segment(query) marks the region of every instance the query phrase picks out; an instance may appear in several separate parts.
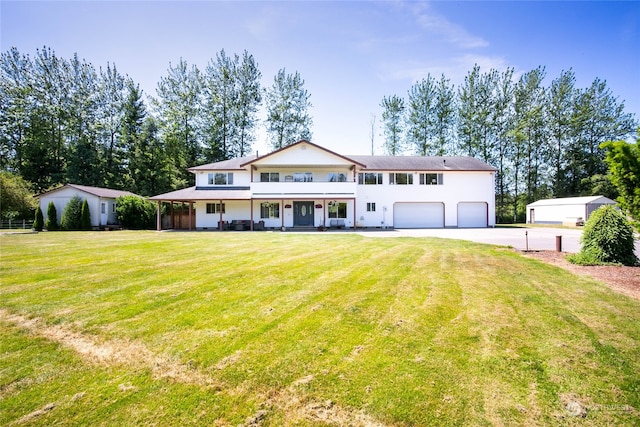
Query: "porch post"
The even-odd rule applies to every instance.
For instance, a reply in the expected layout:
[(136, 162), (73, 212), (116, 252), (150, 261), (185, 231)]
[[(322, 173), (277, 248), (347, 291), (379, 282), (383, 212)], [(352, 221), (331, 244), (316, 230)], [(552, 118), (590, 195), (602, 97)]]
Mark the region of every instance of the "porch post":
[(175, 229), (175, 225), (174, 210), (174, 205), (173, 201), (170, 201), (170, 208), (171, 224), (171, 228), (174, 229)]
[(357, 227), (357, 223), (356, 210), (356, 200), (354, 197), (353, 201), (354, 205), (353, 209), (354, 217), (354, 231)]
[(157, 206), (157, 224), (156, 222), (157, 231), (161, 231), (162, 230), (161, 211), (161, 203), (163, 203), (159, 200), (158, 199)]
[(322, 223), (323, 227), (326, 227), (326, 199), (323, 199), (323, 221)]
[(282, 199), (281, 202), (281, 229), (284, 228), (284, 222), (285, 210), (284, 199)]
[[(222, 200), (219, 200), (219, 211), (220, 215), (219, 226), (220, 231), (224, 230), (223, 229), (223, 222), (222, 224), (223, 219), (222, 202)], [(215, 204), (214, 205), (215, 207)]]
[(253, 231), (254, 227), (254, 223), (253, 218), (254, 218), (253, 213), (253, 199), (250, 199), (250, 231)]
[(192, 201), (189, 201), (189, 230), (192, 231)]

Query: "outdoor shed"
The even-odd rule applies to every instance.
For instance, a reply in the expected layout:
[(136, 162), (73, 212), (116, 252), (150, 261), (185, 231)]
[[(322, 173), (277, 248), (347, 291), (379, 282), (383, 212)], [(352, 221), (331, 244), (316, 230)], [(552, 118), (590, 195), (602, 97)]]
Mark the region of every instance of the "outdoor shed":
[(64, 209), (69, 202), (75, 195), (88, 202), (92, 227), (101, 227), (117, 224), (116, 209), (116, 199), (121, 196), (136, 195), (130, 192), (105, 188), (77, 185), (75, 184), (68, 184), (46, 192), (39, 195), (39, 204), (45, 218), (49, 204), (52, 200), (56, 208), (57, 220), (59, 225)]
[(604, 196), (586, 196), (584, 197), (575, 197), (539, 200), (533, 203), (527, 205), (526, 216), (527, 223), (532, 224), (555, 224), (570, 223), (575, 225), (586, 222), (592, 213), (601, 206), (617, 204), (616, 202)]

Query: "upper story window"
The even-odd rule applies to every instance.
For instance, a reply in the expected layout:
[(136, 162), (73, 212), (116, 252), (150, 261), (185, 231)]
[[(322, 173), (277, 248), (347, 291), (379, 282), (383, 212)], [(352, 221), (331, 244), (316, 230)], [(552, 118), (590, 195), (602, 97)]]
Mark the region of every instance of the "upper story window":
[(295, 172), (293, 176), (293, 181), (296, 182), (313, 182), (313, 173), (311, 172)]
[(419, 181), (420, 185), (443, 185), (443, 174), (441, 173), (420, 173), (419, 176)]
[(279, 182), (280, 178), (278, 172), (264, 172), (260, 173), (260, 182)]
[(389, 183), (392, 185), (412, 185), (413, 183), (413, 174), (409, 173), (390, 173), (389, 176)]
[(328, 174), (328, 182), (347, 182), (347, 175), (346, 173), (336, 172), (331, 172), (329, 173)]
[(233, 173), (208, 173), (208, 185), (233, 185)]
[(358, 184), (363, 185), (382, 185), (383, 181), (383, 173), (358, 173)]

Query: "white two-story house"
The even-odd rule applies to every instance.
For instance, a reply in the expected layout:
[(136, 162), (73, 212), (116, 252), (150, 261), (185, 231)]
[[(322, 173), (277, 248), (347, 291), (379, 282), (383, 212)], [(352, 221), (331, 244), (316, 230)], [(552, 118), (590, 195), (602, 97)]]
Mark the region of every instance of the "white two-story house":
[[(459, 227), (491, 227), (495, 225), (495, 201), (494, 190), (496, 169), (477, 159), (466, 157), (385, 156), (342, 155), (303, 140), (263, 156), (253, 155), (190, 168), (195, 177), (195, 186), (149, 198), (158, 202), (158, 213), (162, 202), (184, 203), (188, 205), (190, 229), (244, 229), (325, 227), (428, 228)], [(162, 222), (158, 218), (158, 229), (162, 229)]]

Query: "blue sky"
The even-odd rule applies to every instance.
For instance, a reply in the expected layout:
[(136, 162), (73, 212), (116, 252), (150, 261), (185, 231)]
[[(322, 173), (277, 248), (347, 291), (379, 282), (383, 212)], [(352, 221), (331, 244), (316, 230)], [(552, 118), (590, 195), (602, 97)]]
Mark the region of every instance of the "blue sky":
[[(382, 1), (299, 2), (145, 1), (0, 1), (0, 46), (3, 52), (15, 45), (21, 52), (33, 55), (36, 49), (46, 45), (67, 59), (76, 53), (97, 67), (115, 63), (121, 73), (130, 75), (149, 95), (154, 95), (157, 83), (166, 73), (170, 62), (175, 64), (181, 57), (203, 70), (222, 48), (230, 55), (246, 50), (255, 57), (263, 76), (263, 86), (269, 86), (280, 68), (300, 73), (311, 96), (313, 124), (313, 142), (344, 154), (369, 154), (371, 150), (371, 120), (374, 113), (380, 125), (382, 96), (396, 94), (405, 97), (412, 84), (430, 73), (437, 78), (443, 73), (457, 86), (476, 63), (485, 71), (513, 67), (518, 75), (542, 65), (547, 69), (547, 85), (565, 69), (574, 68), (578, 87), (588, 87), (596, 77), (606, 80), (613, 93), (625, 102), (626, 110), (640, 117), (640, 1), (592, 2), (576, 1), (560, 2), (472, 1), (454, 2)], [(269, 150), (262, 129), (254, 148), (263, 153)], [(383, 137), (378, 126), (374, 141), (376, 155), (382, 153)]]

